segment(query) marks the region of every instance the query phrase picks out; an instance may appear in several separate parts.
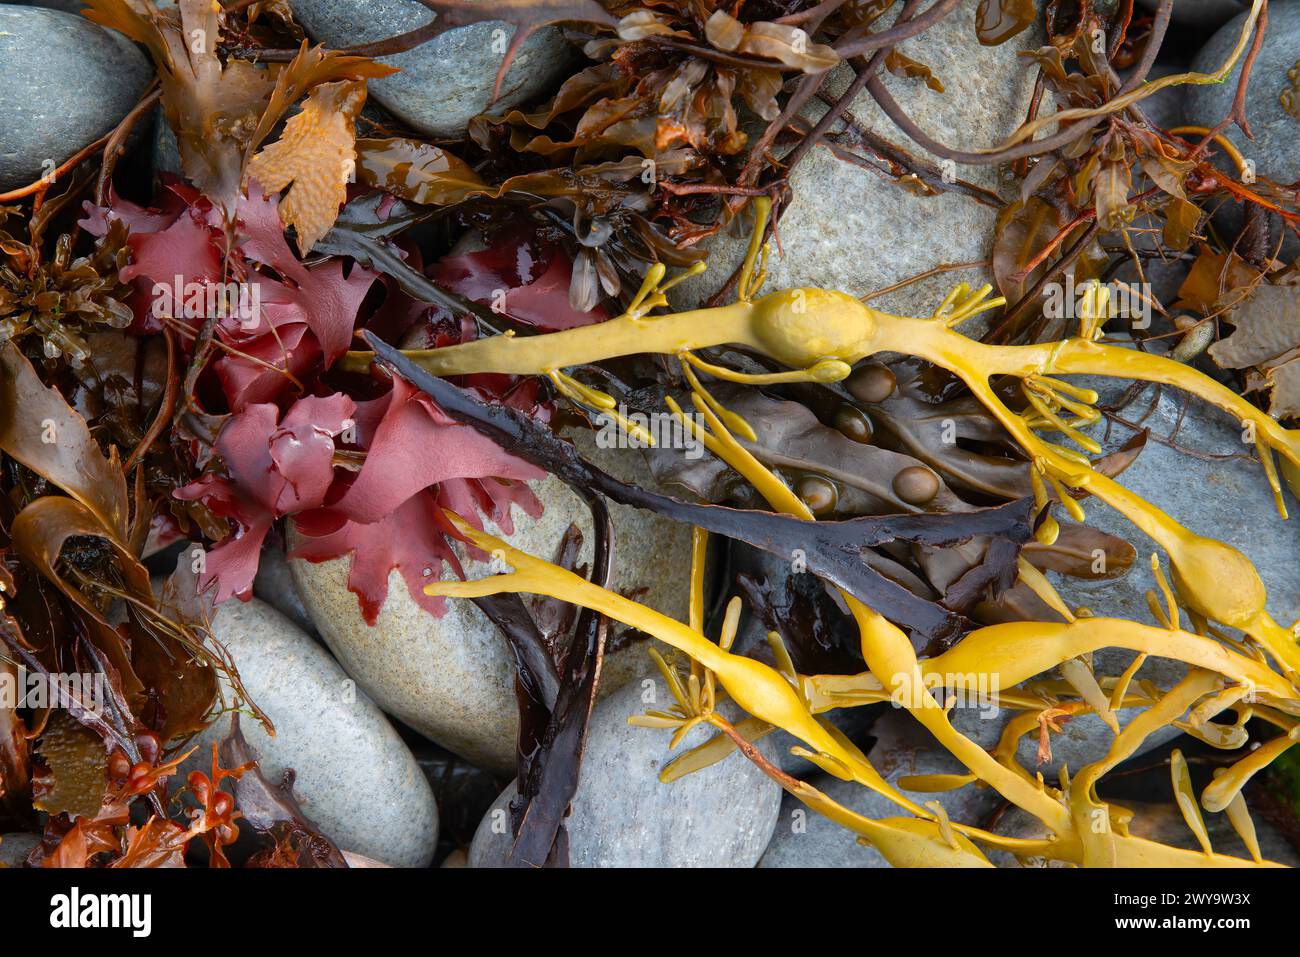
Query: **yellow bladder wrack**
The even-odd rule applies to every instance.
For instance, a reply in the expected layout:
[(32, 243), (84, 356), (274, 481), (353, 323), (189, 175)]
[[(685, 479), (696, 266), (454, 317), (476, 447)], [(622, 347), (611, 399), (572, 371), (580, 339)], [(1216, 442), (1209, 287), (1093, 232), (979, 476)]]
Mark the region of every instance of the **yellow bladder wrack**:
[[(1085, 455), (1040, 438), (1033, 426), (1058, 429), (1090, 450), (1095, 447), (1058, 413), (1068, 409), (1081, 424), (1092, 418), (1089, 392), (1049, 378), (1061, 374), (1090, 374), (1160, 382), (1191, 392), (1233, 415), (1257, 447), (1281, 514), (1286, 516), (1273, 450), (1300, 471), (1300, 430), (1290, 430), (1215, 381), (1178, 361), (1096, 342), (1100, 321), (1093, 309), (1082, 321), (1081, 335), (1057, 342), (1019, 346), (991, 346), (968, 338), (951, 328), (979, 312), (1002, 305), (1004, 300), (987, 298), (989, 290), (957, 287), (928, 319), (883, 314), (840, 292), (813, 288), (786, 290), (720, 307), (650, 316), (647, 310), (664, 302), (661, 268), (654, 270), (626, 314), (600, 324), (532, 337), (504, 335), (439, 349), (405, 353), (433, 373), (442, 376), (487, 372), (555, 375), (564, 368), (637, 353), (661, 353), (693, 360), (692, 351), (726, 344), (754, 349), (793, 369), (778, 378), (829, 381), (847, 376), (853, 363), (878, 352), (898, 352), (923, 358), (958, 375), (1031, 457), (1073, 514), (1082, 514), (1063, 487), (1086, 490), (1122, 513), (1168, 552), (1178, 595), (1194, 614), (1244, 631), (1262, 643), (1289, 672), (1300, 673), (1300, 652), (1293, 633), (1275, 622), (1265, 610), (1266, 589), (1250, 561), (1236, 548), (1187, 530), (1168, 514), (1091, 468)], [(1032, 411), (1022, 416), (1011, 411), (990, 386), (989, 376), (1015, 376), (1024, 380)], [(772, 375), (753, 376), (706, 365), (709, 372), (737, 381), (771, 382)], [(346, 368), (365, 369), (372, 354), (351, 352), (344, 362)], [(756, 251), (753, 244), (743, 274), (752, 276)], [(759, 199), (759, 233), (767, 213), (767, 199)], [(755, 283), (745, 281), (741, 296), (749, 296)]]
[[(1004, 301), (961, 286), (926, 319), (885, 314), (839, 292), (819, 289), (786, 290), (758, 298), (760, 244), (753, 242), (741, 275), (740, 300), (728, 306), (651, 316), (650, 310), (665, 303), (662, 268), (653, 270), (625, 315), (598, 325), (532, 337), (502, 336), (409, 355), (435, 375), (491, 372), (554, 375), (564, 368), (636, 353), (665, 353), (715, 377), (756, 384), (791, 380), (832, 381), (846, 377), (853, 363), (882, 351), (921, 357), (958, 375), (1031, 457), (1042, 480), (1034, 488), (1045, 503), (1050, 489), (1077, 518), (1081, 512), (1068, 489), (1084, 489), (1121, 512), (1169, 553), (1177, 602), (1168, 594), (1165, 627), (1071, 615), (1041, 575), (1029, 585), (1065, 610), (1066, 623), (1018, 623), (977, 629), (940, 657), (920, 662), (903, 632), (849, 595), (844, 597), (859, 627), (867, 674), (841, 677), (789, 676), (721, 647), (700, 634), (698, 619), (684, 625), (458, 522), (462, 531), (485, 550), (502, 549), (515, 572), (474, 582), (440, 582), (427, 587), (428, 594), (470, 597), (506, 591), (542, 593), (600, 611), (684, 651), (695, 663), (690, 686), (717, 681), (753, 719), (742, 724), (752, 737), (779, 726), (804, 742), (818, 763), (885, 795), (914, 817), (868, 822), (806, 785), (769, 769), (791, 793), (854, 831), (897, 865), (988, 866), (977, 845), (1083, 864), (1146, 866), (1242, 866), (1254, 861), (1166, 847), (1128, 834), (1130, 811), (1097, 800), (1096, 779), (1134, 751), (1153, 729), (1179, 720), (1197, 701), (1223, 695), (1224, 680), (1250, 688), (1250, 694), (1225, 698), (1228, 707), (1249, 708), (1286, 731), (1266, 751), (1272, 757), (1293, 743), (1300, 655), (1295, 636), (1268, 616), (1265, 587), (1251, 562), (1236, 548), (1189, 531), (1163, 511), (1092, 468), (1084, 454), (1043, 439), (1034, 430), (1056, 430), (1089, 452), (1097, 448), (1078, 428), (1096, 420), (1096, 394), (1052, 377), (1064, 374), (1094, 374), (1160, 382), (1193, 393), (1236, 417), (1256, 445), (1280, 510), (1285, 518), (1273, 450), (1300, 471), (1300, 432), (1289, 430), (1221, 385), (1178, 362), (1096, 342), (1105, 316), (1104, 297), (1093, 303), (1074, 338), (1033, 346), (990, 346), (965, 337), (952, 327)], [(1164, 696), (1152, 691), (1135, 697), (1151, 705), (1118, 734), (1108, 756), (1056, 790), (1030, 776), (1009, 754), (990, 754), (956, 731), (928, 689), (926, 675), (981, 673), (996, 675), (1004, 689), (1108, 645), (1191, 664), (1189, 678)], [(1040, 840), (1012, 840), (940, 816), (890, 786), (859, 751), (815, 716), (818, 710), (892, 699), (904, 705), (979, 780), (1042, 821), (1051, 836)], [(712, 430), (699, 435), (710, 450), (742, 474), (779, 510), (813, 521), (804, 503), (734, 440), (711, 398), (692, 376), (695, 403)], [(782, 363), (790, 372), (752, 376), (700, 361), (692, 352), (721, 344), (746, 347)], [(1211, 785), (1201, 802), (1210, 810), (1229, 809), (1239, 832), (1251, 827), (1237, 792), (1262, 761), (1244, 761)], [(1065, 705), (1070, 714), (1099, 713), (1114, 724), (1110, 706), (1126, 705), (1135, 667), (1110, 683), (1110, 705), (1082, 665), (1073, 669), (1091, 697)], [(1020, 415), (1005, 406), (988, 381), (994, 375), (1020, 377), (1030, 406)], [(1277, 661), (1278, 672), (1251, 646), (1221, 638), (1210, 621), (1244, 631)], [(716, 740), (699, 748), (685, 764), (697, 769), (730, 752)], [(727, 726), (712, 710), (712, 693), (685, 719)], [(1034, 698), (1010, 690), (999, 703), (1030, 714)], [(370, 353), (351, 353), (345, 363), (356, 370), (369, 364)], [(1180, 628), (1178, 603), (1190, 611), (1195, 631)], [(767, 213), (766, 201), (758, 202), (758, 233)]]

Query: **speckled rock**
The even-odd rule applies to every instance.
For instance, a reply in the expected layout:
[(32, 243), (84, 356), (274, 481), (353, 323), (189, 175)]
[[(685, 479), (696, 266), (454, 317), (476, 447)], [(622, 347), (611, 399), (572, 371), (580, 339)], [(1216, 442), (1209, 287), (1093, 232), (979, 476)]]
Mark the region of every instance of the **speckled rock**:
[(0, 868), (7, 867), (22, 867), (30, 853), (39, 842), (39, 836), (34, 834), (19, 832), (0, 834)]
[[(514, 770), (517, 729), (513, 659), (503, 635), (470, 601), (448, 600), (446, 615), (435, 618), (414, 603), (398, 571), (390, 575), (388, 597), (374, 627), (367, 625), (346, 582), (350, 559), (346, 557), (316, 564), (297, 559), (289, 560), (299, 592), (320, 634), (349, 673), (383, 708), (432, 740), (481, 766), (507, 775)], [(664, 613), (683, 621), (687, 611), (690, 534), (688, 527), (633, 509), (612, 504), (617, 570), (611, 587), (620, 592), (647, 589), (642, 601)], [(552, 476), (533, 486), (545, 510), (536, 522), (517, 508), (513, 514), (516, 532), (505, 539), (517, 549), (551, 560), (568, 524), (576, 522), (584, 535), (583, 563), (589, 560), (593, 537), (589, 513), (579, 497)], [(653, 668), (644, 641), (634, 641), (606, 656), (600, 688), (607, 694), (632, 677)], [(584, 453), (626, 481), (651, 481), (638, 450), (597, 450), (588, 434), (577, 437)], [(470, 579), (492, 573), (489, 565), (477, 562), (460, 552), (461, 561)], [(494, 535), (500, 532), (488, 521), (486, 526)], [(296, 540), (291, 530), (290, 553)]]
[[(1130, 825), (1130, 834), (1167, 845), (1190, 850), (1199, 850), (1200, 846), (1177, 807), (1171, 804), (1115, 801), (1120, 805), (1133, 811), (1136, 815)], [(1277, 829), (1257, 815), (1253, 816), (1262, 859), (1292, 867), (1300, 866), (1300, 854)], [(1225, 813), (1203, 813), (1212, 849), (1216, 853), (1247, 859), (1250, 855)], [(1014, 806), (1004, 815), (993, 830), (1000, 835), (1024, 839), (1043, 839), (1049, 832), (1038, 819)], [(1002, 867), (1026, 866), (1030, 867), (1068, 866), (1060, 862), (1050, 862), (1040, 857), (1031, 857), (1020, 860), (1005, 852), (992, 851), (989, 858)]]
[[(799, 164), (790, 180), (794, 198), (780, 222), (780, 252), (773, 244), (766, 291), (799, 286), (821, 286), (860, 296), (942, 264), (981, 261), (990, 255), (998, 203), (986, 205), (957, 190), (926, 197), (892, 179), (888, 172), (869, 170), (837, 158), (828, 147), (818, 146)], [(884, 74), (883, 81), (907, 113), (936, 140), (958, 149), (996, 146), (1023, 121), (1033, 89), (1033, 73), (1016, 57), (1019, 50), (1036, 49), (1043, 39), (1036, 26), (998, 47), (984, 47), (975, 42), (972, 24), (978, 0), (966, 0), (955, 12), (920, 36), (899, 44), (900, 51), (931, 66), (947, 90), (937, 94), (920, 82)], [(693, 306), (716, 290), (742, 260), (748, 240), (748, 224), (740, 221), (712, 241), (709, 272), (678, 287), (674, 301), (681, 307)], [(942, 274), (871, 302), (877, 308), (908, 315), (929, 315), (951, 287), (963, 280), (978, 285), (992, 279), (979, 268)], [(939, 161), (911, 142), (864, 92), (849, 110), (859, 124), (935, 167)], [(996, 167), (955, 167), (956, 178), (997, 192)], [(847, 88), (853, 74), (841, 67), (827, 85), (832, 96)], [(815, 123), (823, 108), (807, 115)]]
[(104, 30), (78, 15), (41, 8), (4, 4), (0, 6), (0, 106), (0, 191), (23, 186), (57, 167), (82, 148), (113, 128), (139, 99), (153, 74), (146, 57), (121, 35)]
[[(340, 847), (394, 866), (425, 867), (433, 857), (438, 835), (438, 812), (427, 780), (404, 743), (380, 711), (322, 648), (276, 610), (255, 598), (246, 603), (231, 599), (218, 608), (213, 623), (214, 634), (230, 650), (248, 693), (275, 723), (276, 736), (270, 737), (260, 723), (246, 718), (240, 723), (246, 738), (261, 756), (261, 767), (270, 780), (278, 780), (287, 767), (296, 771), (295, 791), (305, 811)], [(202, 768), (211, 744), (225, 736), (230, 721), (221, 717), (194, 742), (201, 746), (182, 771)]]
[[(753, 867), (771, 838), (780, 805), (780, 787), (740, 754), (734, 752), (721, 762), (667, 785), (660, 782), (657, 775), (672, 757), (709, 739), (715, 732), (705, 728), (694, 729), (677, 752), (668, 752), (669, 731), (628, 726), (627, 718), (653, 708), (665, 708), (673, 699), (662, 679), (655, 675), (627, 685), (594, 708), (577, 794), (566, 823), (573, 867)], [(471, 867), (491, 867), (503, 864), (510, 847), (508, 803), (516, 792), (512, 783), (483, 818), (471, 845), (469, 859)], [(735, 709), (723, 704), (723, 712), (735, 716)], [(770, 748), (762, 742), (759, 746), (770, 758)]]
[[(881, 868), (890, 866), (875, 848), (857, 843), (856, 835), (807, 807), (795, 797), (786, 794), (771, 842), (758, 865), (762, 868), (813, 867), (852, 867)], [(895, 787), (902, 777), (922, 775), (965, 773), (966, 769), (913, 718), (901, 710), (892, 710), (877, 720), (872, 730), (877, 740), (867, 755), (875, 768)], [(829, 797), (853, 811), (873, 819), (910, 816), (908, 811), (862, 785), (822, 774), (809, 781)], [(1000, 804), (1000, 797), (990, 789), (971, 785), (940, 793), (902, 792), (919, 803), (937, 799), (953, 821), (978, 825)]]
[(315, 627), (298, 593), (284, 550), (277, 543), (269, 542), (263, 547), (253, 585), (254, 595), (274, 608), (308, 633), (314, 631)]
[[(453, 29), (410, 51), (379, 59), (383, 63), (400, 68), (401, 72), (368, 82), (370, 94), (402, 120), (430, 136), (454, 137), (464, 134), (470, 118), (489, 109), (499, 112), (547, 94), (550, 86), (558, 82), (573, 52), (556, 27), (541, 28), (522, 45), (503, 81), (500, 100), (491, 105), (493, 84), (513, 29), (507, 24), (494, 21)], [(334, 47), (373, 42), (411, 31), (434, 19), (435, 15), (415, 0), (295, 0), (294, 15), (311, 37)]]
[[(1177, 0), (1172, 7), (1171, 22), (1192, 27), (1205, 28), (1213, 28), (1250, 7), (1250, 3), (1242, 0)], [(1153, 12), (1160, 6), (1158, 0), (1139, 0), (1139, 6)]]
[[(1255, 138), (1249, 141), (1234, 125), (1223, 133), (1255, 164), (1256, 175), (1287, 185), (1300, 179), (1300, 58), (1300, 0), (1276, 0), (1268, 5), (1269, 21), (1263, 45), (1252, 71), (1245, 111)], [(1239, 61), (1225, 83), (1188, 87), (1185, 100), (1186, 122), (1214, 128), (1228, 113), (1243, 66)], [(1212, 71), (1220, 67), (1236, 44), (1246, 15), (1242, 14), (1221, 27), (1194, 58), (1192, 67), (1199, 71)], [(1230, 237), (1239, 231), (1244, 218), (1240, 204), (1229, 202), (1222, 204), (1215, 221)], [(1290, 260), (1300, 255), (1300, 240), (1288, 231), (1282, 258)]]

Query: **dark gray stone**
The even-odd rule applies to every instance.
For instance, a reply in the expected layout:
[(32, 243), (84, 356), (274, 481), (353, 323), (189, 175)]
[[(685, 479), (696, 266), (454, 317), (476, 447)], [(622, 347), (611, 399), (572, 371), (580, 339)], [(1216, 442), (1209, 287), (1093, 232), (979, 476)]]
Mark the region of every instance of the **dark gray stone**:
[(0, 121), (0, 189), (12, 189), (34, 181), (113, 128), (138, 101), (154, 73), (144, 55), (122, 36), (104, 30), (79, 16), (50, 9), (0, 4)]
[[(490, 105), (495, 77), (512, 32), (510, 25), (499, 22), (484, 22), (452, 30), (410, 51), (379, 59), (403, 72), (369, 82), (369, 93), (399, 118), (427, 135), (447, 137), (463, 136), (470, 118), (489, 109), (501, 111), (541, 96), (557, 81), (573, 52), (556, 27), (541, 28), (523, 44), (503, 81), (500, 100)], [(294, 0), (294, 15), (312, 38), (337, 47), (377, 41), (413, 30), (432, 20), (436, 16), (416, 0)]]
[(254, 595), (271, 606), (294, 622), (298, 627), (309, 633), (314, 631), (315, 627), (300, 597), (283, 549), (278, 544), (268, 543), (262, 550), (257, 573), (253, 585)]
[(87, 7), (85, 0), (14, 0), (12, 5), (21, 6), (40, 7), (63, 12), (79, 16), (81, 11)]

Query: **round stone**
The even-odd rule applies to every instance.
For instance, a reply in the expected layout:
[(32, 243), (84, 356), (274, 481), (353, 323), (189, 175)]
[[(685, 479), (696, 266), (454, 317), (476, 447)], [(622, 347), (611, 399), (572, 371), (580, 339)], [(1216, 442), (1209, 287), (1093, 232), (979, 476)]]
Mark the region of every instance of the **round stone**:
[[(341, 848), (394, 866), (423, 867), (431, 862), (437, 844), (438, 814), (430, 784), (403, 741), (377, 707), (322, 648), (284, 616), (255, 597), (245, 604), (234, 598), (218, 607), (213, 620), (213, 634), (230, 651), (246, 691), (275, 724), (275, 736), (269, 735), (261, 723), (245, 715), (240, 727), (249, 743), (260, 754), (260, 768), (269, 780), (278, 782), (290, 767), (297, 774), (293, 789), (307, 815)], [(229, 733), (229, 719), (221, 716), (191, 743), (199, 747), (184, 765), (182, 775), (210, 768), (211, 746)], [(225, 687), (226, 701), (232, 698), (232, 688)]]
[[(939, 793), (909, 792), (899, 780), (911, 776), (966, 773), (966, 768), (934, 739), (915, 719), (902, 710), (892, 709), (880, 717), (871, 728), (876, 740), (868, 754), (870, 762), (887, 781), (919, 804), (938, 799), (953, 822), (979, 826), (1001, 801), (996, 791), (973, 784)], [(858, 843), (856, 834), (807, 807), (801, 800), (787, 794), (784, 798), (779, 821), (759, 868), (828, 867), (882, 868), (891, 866), (876, 849)], [(911, 817), (911, 813), (891, 800), (855, 782), (820, 774), (809, 783), (843, 806), (868, 818)]]
[[(628, 725), (628, 718), (652, 710), (666, 710), (675, 700), (658, 674), (626, 685), (594, 708), (578, 788), (566, 822), (572, 867), (754, 867), (771, 837), (780, 805), (781, 787), (736, 751), (718, 763), (665, 785), (657, 777), (673, 756), (704, 742), (718, 732), (706, 726), (693, 729), (676, 753), (668, 750), (670, 731)], [(511, 847), (509, 803), (517, 791), (512, 783), (483, 818), (469, 850), (470, 867), (502, 867)], [(771, 761), (773, 751), (765, 741), (757, 745)], [(721, 710), (734, 718), (737, 709), (723, 705)]]
[[(486, 111), (500, 112), (543, 95), (559, 80), (574, 53), (556, 27), (543, 27), (527, 39), (518, 51), (502, 83), (500, 100), (491, 102), (495, 78), (513, 32), (511, 25), (493, 20), (453, 29), (411, 50), (378, 59), (402, 72), (369, 81), (369, 93), (400, 119), (429, 136), (462, 137), (471, 118)], [(436, 15), (416, 0), (294, 0), (294, 15), (312, 38), (335, 48), (382, 40), (414, 30), (433, 20)]]
[[(1250, 141), (1234, 124), (1223, 133), (1254, 166), (1254, 174), (1280, 184), (1291, 184), (1300, 178), (1300, 1), (1280, 0), (1269, 4), (1269, 20), (1264, 42), (1254, 65), (1246, 105), (1246, 116), (1255, 138)], [(1184, 106), (1187, 123), (1212, 128), (1228, 115), (1243, 68), (1240, 60), (1224, 83), (1188, 86)], [(1224, 63), (1239, 38), (1245, 18), (1243, 13), (1221, 27), (1194, 58), (1191, 68), (1203, 72), (1215, 71)], [(1230, 239), (1240, 230), (1244, 216), (1240, 203), (1230, 201), (1222, 204), (1215, 220)], [(1282, 251), (1283, 258), (1289, 260), (1300, 254), (1300, 241), (1288, 229)], [(1278, 238), (1276, 229), (1270, 240), (1270, 250)], [(1226, 159), (1223, 166), (1238, 175)]]
[(154, 73), (146, 57), (121, 35), (102, 29), (83, 17), (45, 8), (0, 4), (0, 123), (0, 191), (21, 187), (54, 170), (78, 151), (114, 128), (139, 100)]
[[(1143, 99), (1137, 104), (1153, 126), (1163, 129), (1172, 129), (1183, 125), (1183, 103), (1186, 87), (1174, 86), (1159, 91)], [(1174, 64), (1156, 63), (1148, 73), (1146, 80), (1150, 82), (1174, 75), (1190, 72), (1192, 68), (1185, 64)], [(1131, 72), (1126, 70), (1123, 77), (1127, 80)]]
[[(363, 618), (355, 595), (347, 589), (349, 556), (318, 563), (289, 559), (297, 589), (321, 636), (348, 672), (384, 709), (435, 742), (476, 764), (501, 774), (514, 773), (518, 719), (514, 693), (515, 665), (508, 643), (494, 624), (469, 600), (447, 599), (445, 615), (437, 618), (415, 603), (398, 571), (391, 572), (387, 597), (373, 628)], [(678, 620), (685, 620), (689, 600), (690, 528), (637, 509), (610, 504), (615, 543), (615, 574), (610, 587)], [(517, 508), (513, 510), (514, 534), (506, 536), (488, 519), (484, 527), (516, 548), (551, 561), (569, 525), (576, 522), (584, 538), (579, 563), (589, 563), (594, 539), (589, 510), (576, 493), (550, 476), (532, 487), (545, 509), (536, 521)], [(604, 661), (600, 687), (607, 692), (654, 667), (647, 653), (647, 640), (629, 636), (614, 642)], [(583, 453), (617, 478), (647, 486), (652, 482), (639, 449), (597, 449), (588, 432), (573, 435)], [(496, 573), (491, 564), (475, 561), (456, 543), (455, 547), (468, 579)], [(290, 526), (289, 554), (299, 538)], [(610, 635), (623, 633), (617, 625)]]

